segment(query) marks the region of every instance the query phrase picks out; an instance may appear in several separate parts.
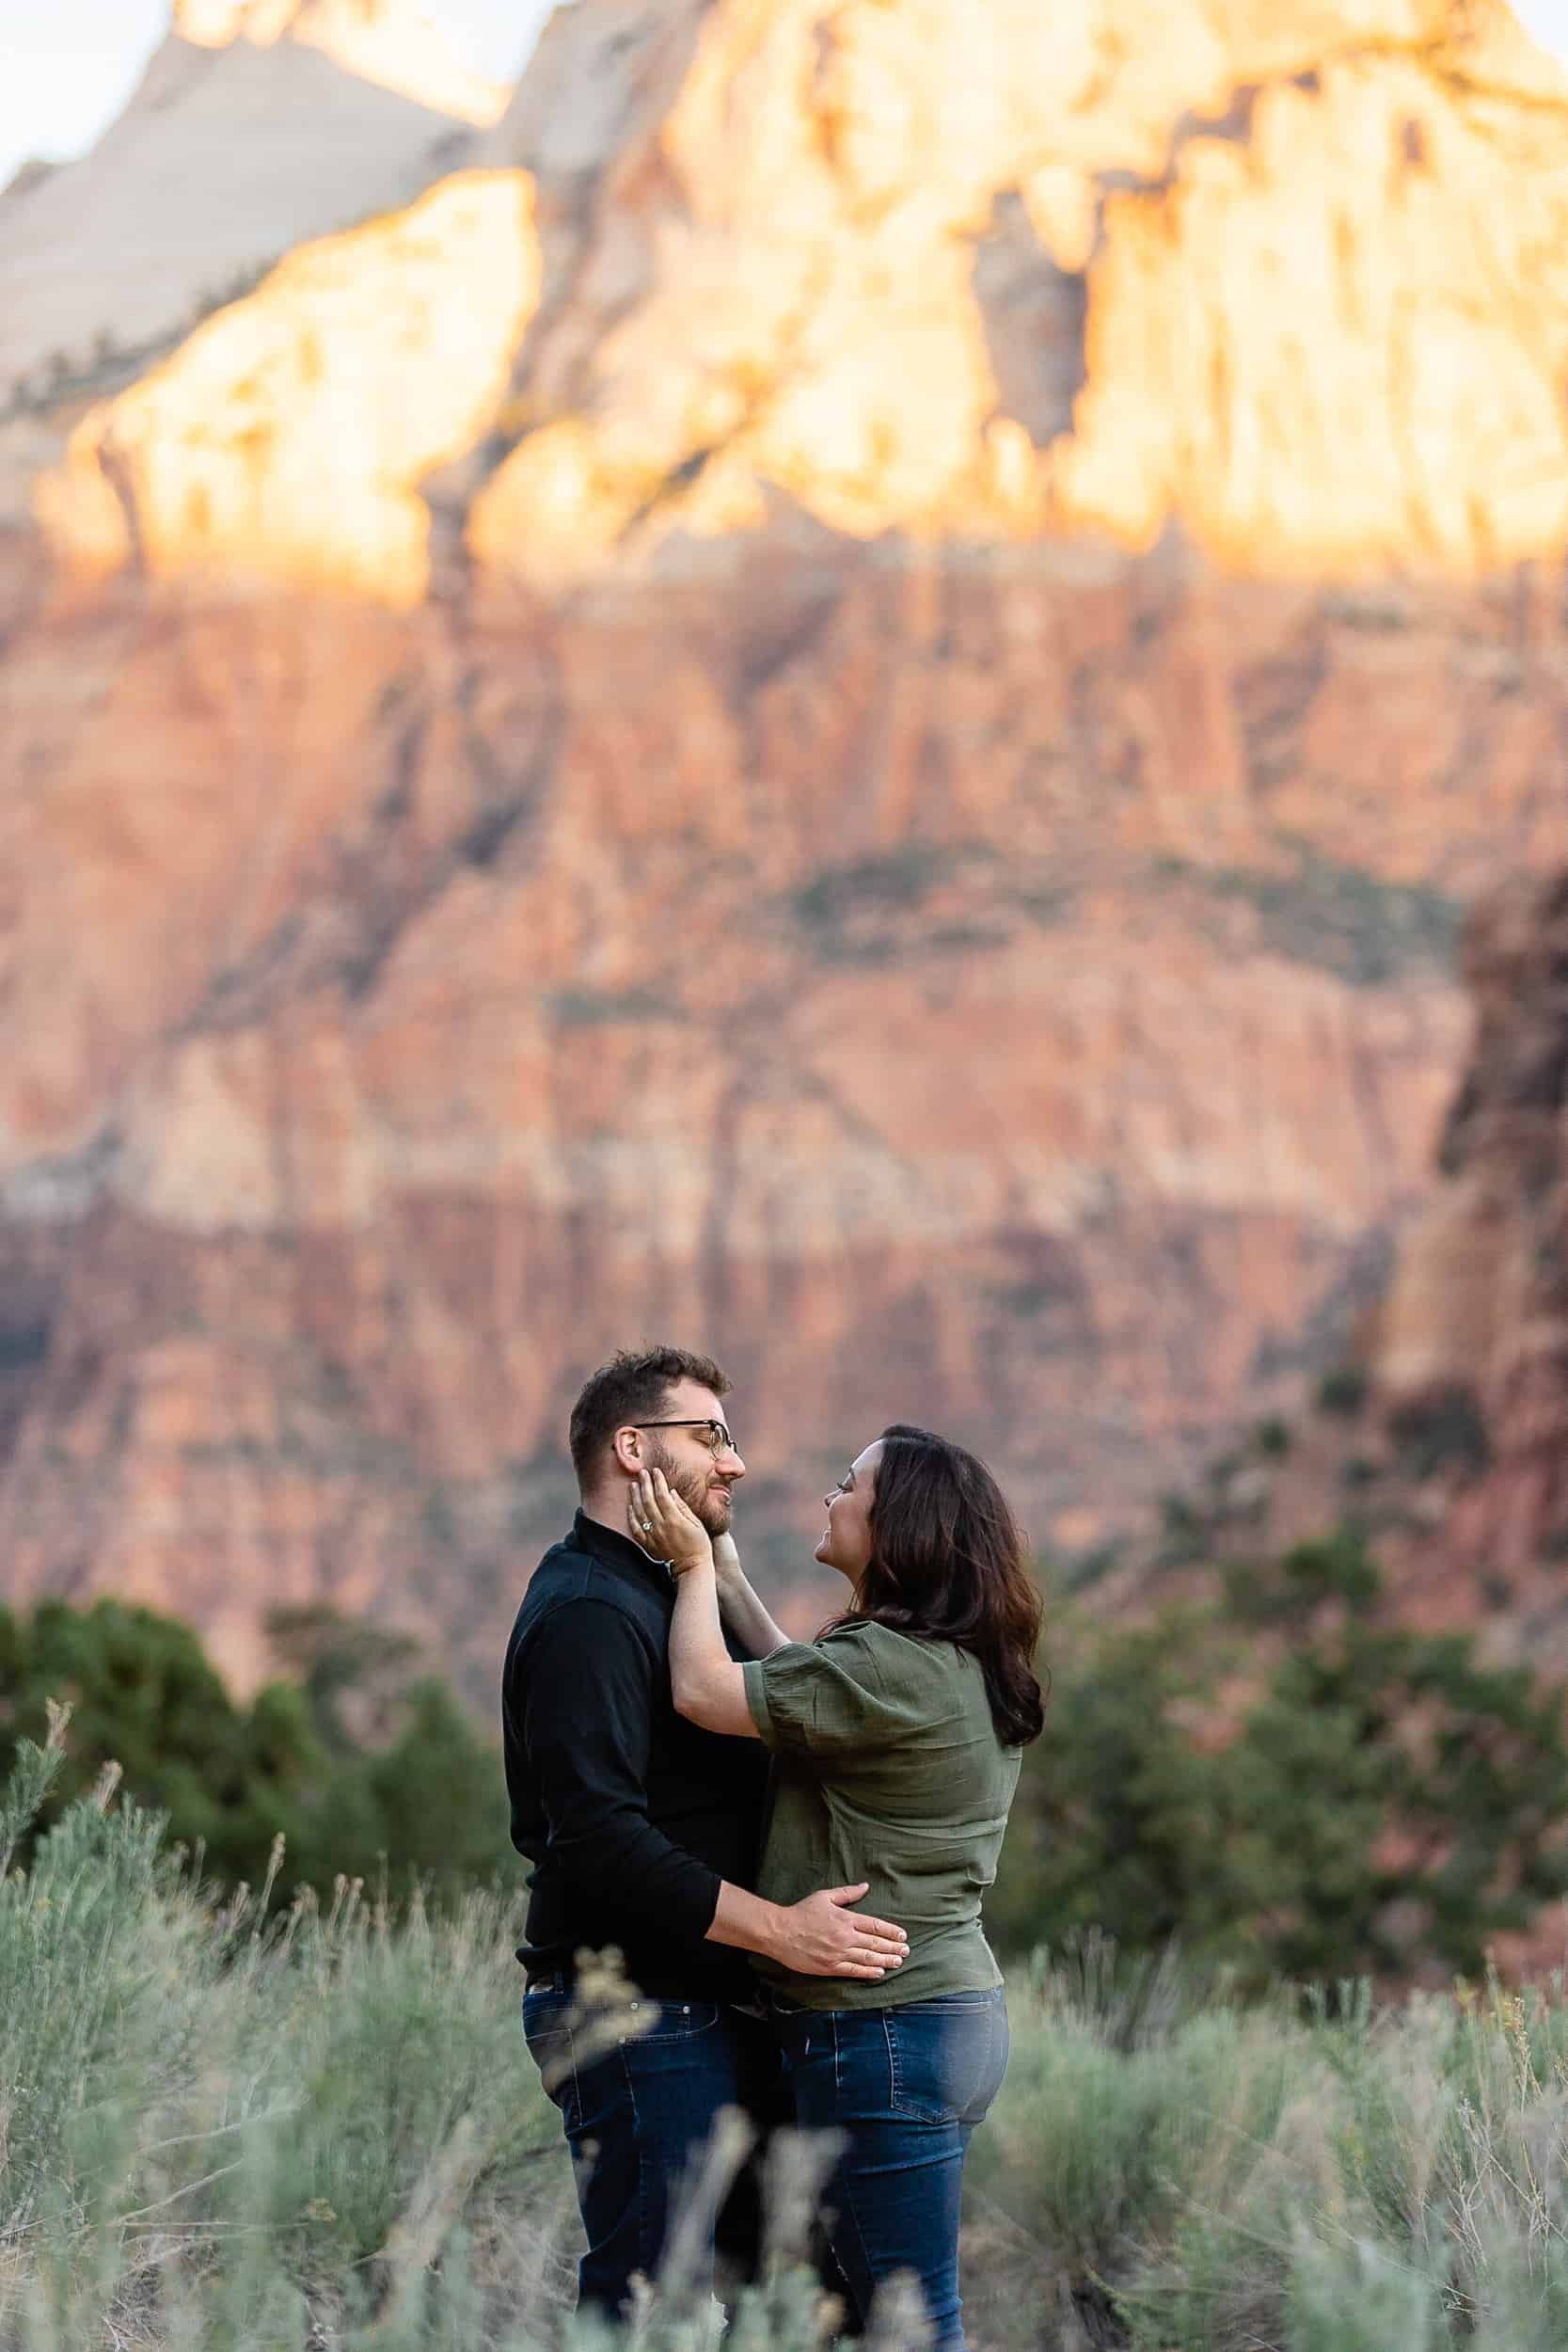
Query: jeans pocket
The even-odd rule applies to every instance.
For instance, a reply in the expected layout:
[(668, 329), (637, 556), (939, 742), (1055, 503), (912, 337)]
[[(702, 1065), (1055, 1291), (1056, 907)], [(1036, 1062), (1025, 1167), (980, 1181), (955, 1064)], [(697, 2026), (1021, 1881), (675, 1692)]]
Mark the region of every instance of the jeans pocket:
[(976, 2123), (990, 2107), (1006, 2064), (1007, 2038), (1006, 2012), (1000, 1998), (958, 1995), (883, 2011), (891, 2066), (893, 2111), (908, 2119), (931, 2123)]
[(575, 2055), (570, 2022), (571, 1995), (550, 1992), (528, 1992), (523, 1998), (523, 2019), (525, 2039), (548, 2097), (564, 2111), (575, 2076)]

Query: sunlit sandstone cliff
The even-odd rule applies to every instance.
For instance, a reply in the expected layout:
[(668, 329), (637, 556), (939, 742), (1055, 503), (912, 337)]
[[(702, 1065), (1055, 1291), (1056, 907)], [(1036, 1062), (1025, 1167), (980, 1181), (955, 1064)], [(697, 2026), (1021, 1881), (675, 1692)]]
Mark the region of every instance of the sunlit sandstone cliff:
[(1232, 1417), (1291, 1396), (1382, 1281), (1392, 1232), (1419, 1200), (1465, 1031), (1449, 960), (1459, 908), (1503, 863), (1544, 869), (1568, 855), (1561, 782), (1568, 94), (1496, 8), (1228, 4), (945, 8), (578, 0), (467, 167), (406, 208), (302, 249), (129, 390), (89, 409), (36, 489), (44, 554), (9, 557), (0, 850), (0, 1540), (15, 1589), (115, 1583), (191, 1610), (245, 1667), (268, 1599), (384, 1605), (481, 1658), (561, 1501), (562, 1395), (618, 1339), (679, 1328), (735, 1359), (757, 1530), (784, 1560), (845, 1439), (895, 1411), (953, 1423), (990, 1445), (1042, 1537), (1085, 1544), (1181, 1470)]
[(413, 0), (175, 0), (174, 27), (176, 35), (196, 45), (220, 49), (241, 40), (264, 49), (288, 40), (319, 51), (354, 74), (420, 103), (478, 125), (493, 124), (505, 109), (511, 87), (486, 77), (467, 64), (438, 17)]
[(467, 72), (438, 31), (409, 0), (180, 0), (173, 24), (121, 118), (86, 158), (28, 175), (0, 196), (0, 428), (19, 412), (35, 416), (106, 378), (119, 383), (189, 333), (193, 322), (233, 298), (298, 242), (407, 201), (461, 159), (475, 125), (494, 121), (508, 93)]
[[(1174, 519), (1224, 563), (1292, 574), (1376, 572), (1392, 561), (1466, 572), (1558, 550), (1568, 520), (1568, 153), (1560, 81), (1499, 12), (1402, 0), (1327, 9), (1087, 0), (1056, 10), (996, 0), (974, 18), (938, 0), (828, 8), (821, 0), (734, 0), (722, 8), (608, 0), (562, 23), (486, 153), (531, 169), (551, 192), (557, 284), (521, 364), (511, 426), (485, 453), (468, 504), (467, 539), (487, 570), (516, 573), (546, 593), (673, 532), (724, 535), (761, 527), (779, 494), (839, 532), (1032, 544), (1048, 532), (1102, 532), (1145, 548)], [(191, 461), (191, 373), (209, 354), (206, 337), (135, 395), (135, 438), (159, 443), (164, 471)], [(80, 437), (72, 471), (90, 478), (121, 441), (112, 409)], [(160, 516), (157, 569), (209, 558), (199, 519), (185, 547)], [(275, 551), (261, 523), (247, 552), (292, 577), (300, 553), (291, 532)], [(327, 368), (356, 369), (359, 338), (348, 305)], [(325, 502), (319, 527), (339, 560), (355, 523)], [(272, 445), (235, 447), (231, 467), (264, 481)], [(123, 492), (133, 509), (167, 503), (132, 467)]]

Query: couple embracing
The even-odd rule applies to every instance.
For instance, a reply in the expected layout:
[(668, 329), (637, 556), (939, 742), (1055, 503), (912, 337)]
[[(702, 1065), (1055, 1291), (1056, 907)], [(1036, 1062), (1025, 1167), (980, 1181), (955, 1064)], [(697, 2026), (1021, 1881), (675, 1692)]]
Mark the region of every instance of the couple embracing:
[[(990, 1473), (969, 1453), (927, 1432), (896, 1423), (856, 1454), (832, 1491), (816, 1559), (847, 1579), (848, 1609), (811, 1643), (787, 1638), (747, 1581), (730, 1529), (733, 1493), (745, 1470), (724, 1417), (729, 1380), (707, 1358), (671, 1348), (618, 1357), (586, 1382), (569, 1435), (582, 1507), (531, 1580), (511, 1636), (503, 1677), (503, 1724), (514, 1842), (533, 1866), (525, 1945), (524, 2029), (572, 2146), (588, 2249), (578, 2269), (581, 2304), (613, 2319), (630, 2299), (634, 2276), (657, 2277), (674, 2202), (722, 2107), (741, 2109), (763, 2144), (779, 2124), (835, 2133), (841, 2152), (824, 2195), (825, 2269), (857, 2334), (883, 2280), (915, 2275), (939, 2352), (963, 2352), (957, 2248), (961, 2171), (969, 2138), (999, 2089), (1008, 2051), (1004, 1990), (980, 1921), (1019, 1772), (1021, 1748), (1040, 1731), (1043, 1702), (1033, 1666), (1041, 1616), (1015, 1521)], [(762, 2219), (755, 2160), (736, 2178), (713, 2229), (718, 2291), (726, 2297), (759, 2268)], [(640, 2010), (626, 2038), (597, 2034), (576, 1982), (578, 1954), (618, 1947)]]

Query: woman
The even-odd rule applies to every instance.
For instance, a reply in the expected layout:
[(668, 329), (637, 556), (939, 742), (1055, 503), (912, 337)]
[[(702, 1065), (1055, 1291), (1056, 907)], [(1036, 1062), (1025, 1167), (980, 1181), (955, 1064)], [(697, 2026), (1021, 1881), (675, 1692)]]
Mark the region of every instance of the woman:
[[(679, 1577), (669, 1653), (677, 1709), (709, 1730), (761, 1738), (776, 1756), (775, 1794), (757, 1892), (781, 1904), (823, 1884), (870, 1881), (866, 1902), (908, 1930), (910, 1950), (900, 1968), (880, 1982), (803, 1979), (757, 1960), (792, 2066), (800, 2125), (842, 2133), (846, 2145), (827, 2198), (833, 2250), (865, 2322), (877, 2285), (901, 2270), (917, 2275), (940, 2352), (964, 2352), (957, 2259), (960, 2186), (966, 2145), (999, 2088), (1007, 2058), (1007, 2024), (1000, 1974), (980, 1924), (1020, 1768), (1020, 1749), (1040, 1732), (1043, 1698), (1032, 1667), (1042, 1616), (1015, 1520), (990, 1472), (961, 1447), (901, 1423), (865, 1449), (827, 1500), (828, 1526), (815, 1555), (851, 1584), (852, 1606), (811, 1644), (790, 1642), (749, 1586), (727, 1537), (715, 1544), (657, 1472), (642, 1474), (632, 1492), (633, 1534)], [(720, 1609), (753, 1660), (737, 1665), (725, 1648)]]

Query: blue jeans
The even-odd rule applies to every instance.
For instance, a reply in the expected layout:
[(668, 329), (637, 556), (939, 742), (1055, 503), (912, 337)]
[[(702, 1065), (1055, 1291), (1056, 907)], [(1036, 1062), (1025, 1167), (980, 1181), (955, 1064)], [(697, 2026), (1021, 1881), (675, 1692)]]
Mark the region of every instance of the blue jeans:
[[(652, 2029), (604, 2048), (590, 2026), (571, 2028), (572, 1994), (532, 1988), (524, 1996), (524, 2034), (552, 2099), (561, 2111), (574, 2164), (588, 2249), (579, 2265), (579, 2305), (614, 2319), (630, 2296), (633, 2273), (657, 2279), (682, 2184), (700, 2161), (720, 2107), (742, 2108), (760, 2135), (758, 2157), (770, 2129), (794, 2121), (789, 2088), (776, 2037), (766, 2021), (710, 2000), (641, 2002), (638, 2008), (658, 2011)], [(755, 2156), (741, 2171), (718, 2216), (714, 2235), (721, 2298), (760, 2272), (763, 2221)]]
[(859, 2308), (850, 2317), (865, 2326), (877, 2286), (899, 2271), (914, 2273), (932, 2324), (937, 2352), (963, 2352), (958, 2255), (962, 2164), (974, 2126), (985, 2117), (1006, 2073), (1009, 2036), (1004, 1992), (1000, 1988), (871, 2010), (816, 2012), (776, 2001), (774, 2020), (789, 2059), (798, 2118), (802, 2130), (837, 2130), (847, 2141), (825, 2195), (830, 2245)]

